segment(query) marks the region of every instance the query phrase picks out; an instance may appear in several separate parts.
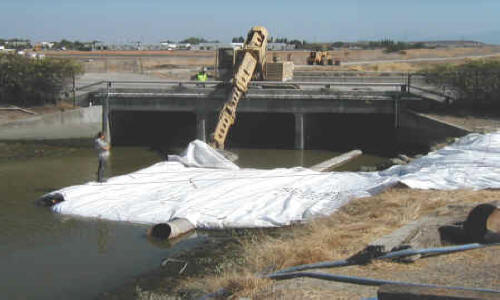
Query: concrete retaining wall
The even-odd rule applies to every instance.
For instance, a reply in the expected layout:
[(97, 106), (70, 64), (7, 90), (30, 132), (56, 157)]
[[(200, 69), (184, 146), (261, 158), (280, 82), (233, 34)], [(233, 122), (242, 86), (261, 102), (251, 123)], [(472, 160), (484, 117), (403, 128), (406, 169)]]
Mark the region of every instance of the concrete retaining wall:
[(432, 118), (419, 113), (408, 110), (400, 112), (400, 124), (401, 133), (399, 137), (402, 140), (410, 142), (415, 141), (424, 141), (428, 144), (442, 141), (449, 137), (459, 137), (471, 133), (467, 129)]
[(102, 118), (102, 110), (101, 106), (89, 107), (43, 115), (25, 119), (18, 120), (6, 123), (0, 125), (0, 140), (35, 140), (89, 138), (93, 137), (101, 128)]

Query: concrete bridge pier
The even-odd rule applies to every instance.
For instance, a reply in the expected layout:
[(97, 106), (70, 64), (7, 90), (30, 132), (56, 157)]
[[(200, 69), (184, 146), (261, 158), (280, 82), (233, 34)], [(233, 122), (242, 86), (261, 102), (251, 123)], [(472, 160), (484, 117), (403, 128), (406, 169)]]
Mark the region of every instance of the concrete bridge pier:
[(110, 145), (111, 143), (111, 135), (110, 124), (109, 115), (110, 111), (109, 104), (109, 98), (110, 97), (106, 96), (102, 104), (102, 131), (105, 135), (105, 139)]
[(395, 97), (394, 100), (394, 128), (396, 128), (396, 129), (400, 127), (400, 106), (401, 106), (399, 102), (401, 100), (397, 97)]
[(295, 118), (295, 149), (302, 150), (305, 148), (305, 141), (304, 130), (305, 132), (304, 123), (304, 114), (302, 113), (296, 113), (294, 114)]
[(207, 142), (207, 114), (205, 113), (197, 113), (196, 118), (196, 138), (205, 142)]

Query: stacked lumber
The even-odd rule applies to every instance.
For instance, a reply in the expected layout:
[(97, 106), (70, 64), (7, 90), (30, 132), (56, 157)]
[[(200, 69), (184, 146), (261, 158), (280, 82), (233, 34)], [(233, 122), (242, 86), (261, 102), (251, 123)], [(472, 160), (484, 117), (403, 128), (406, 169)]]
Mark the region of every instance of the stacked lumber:
[(285, 61), (287, 62), (277, 62), (267, 63), (266, 66), (266, 80), (271, 81), (285, 81), (292, 80), (293, 78), (294, 65), (293, 62)]

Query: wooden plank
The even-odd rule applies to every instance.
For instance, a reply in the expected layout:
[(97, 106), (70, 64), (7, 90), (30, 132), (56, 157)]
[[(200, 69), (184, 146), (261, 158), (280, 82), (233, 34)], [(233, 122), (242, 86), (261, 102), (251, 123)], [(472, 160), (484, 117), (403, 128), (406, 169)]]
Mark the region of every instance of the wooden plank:
[(362, 151), (360, 150), (353, 150), (346, 153), (340, 155), (328, 160), (322, 162), (311, 167), (309, 168), (315, 171), (323, 172), (333, 168), (338, 167), (352, 160), (361, 155), (362, 155)]

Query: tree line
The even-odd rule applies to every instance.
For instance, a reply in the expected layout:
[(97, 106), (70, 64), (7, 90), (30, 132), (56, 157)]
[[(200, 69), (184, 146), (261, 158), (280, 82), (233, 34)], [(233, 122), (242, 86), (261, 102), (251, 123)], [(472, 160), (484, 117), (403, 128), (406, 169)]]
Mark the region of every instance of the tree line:
[(64, 90), (72, 81), (73, 77), (83, 73), (83, 69), (82, 65), (73, 60), (67, 59), (56, 59), (52, 58), (34, 59), (15, 54), (0, 54), (0, 104), (11, 104), (23, 106), (32, 105), (55, 104), (61, 97)]
[(83, 42), (76, 40), (77, 41), (72, 41), (64, 39), (62, 39), (62, 40), (58, 42), (54, 42), (54, 44), (52, 48), (57, 49), (73, 50), (80, 51), (91, 51), (97, 47), (95, 46), (101, 42), (96, 40), (88, 42)]
[(190, 37), (185, 39), (181, 41), (180, 42), (180, 43), (184, 43), (193, 45), (197, 45), (201, 43), (219, 43), (219, 41), (218, 40), (210, 41), (203, 38), (194, 37)]
[(29, 48), (33, 47), (32, 46), (32, 42), (28, 39), (18, 39), (20, 38), (4, 39), (0, 38), (0, 46), (4, 46), (5, 48), (9, 48), (19, 50)]
[[(415, 49), (428, 48), (424, 43), (420, 42), (411, 43), (391, 40), (392, 39), (384, 39), (377, 41), (346, 42), (341, 41), (331, 42), (318, 42), (312, 43), (305, 40), (269, 37), (268, 42), (271, 43), (283, 43), (291, 45), (295, 45), (295, 49), (315, 50), (320, 51), (331, 50), (337, 48), (357, 47), (363, 49), (384, 49), (385, 53), (397, 52), (410, 49)], [(232, 37), (232, 43), (243, 43), (245, 40), (243, 36), (238, 37)]]

